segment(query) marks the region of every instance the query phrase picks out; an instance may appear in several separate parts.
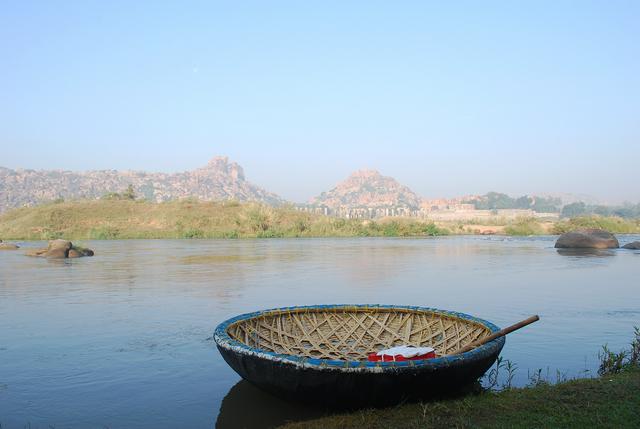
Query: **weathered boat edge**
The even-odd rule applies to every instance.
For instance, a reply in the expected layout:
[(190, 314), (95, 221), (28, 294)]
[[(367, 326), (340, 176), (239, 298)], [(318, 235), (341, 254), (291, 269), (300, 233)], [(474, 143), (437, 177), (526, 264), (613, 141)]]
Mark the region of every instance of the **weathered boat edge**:
[(307, 309), (357, 309), (368, 308), (434, 312), (477, 322), (494, 332), (500, 329), (492, 323), (467, 314), (426, 307), (383, 305), (318, 305), (280, 308), (249, 313), (232, 318), (220, 324), (216, 329), (214, 336), (218, 349), (224, 359), (241, 377), (264, 390), (284, 398), (319, 405), (344, 408), (355, 408), (363, 406), (383, 406), (395, 404), (407, 400), (422, 399), (458, 391), (465, 386), (472, 384), (486, 372), (496, 360), (505, 343), (504, 336), (468, 352), (457, 355), (424, 360), (394, 362), (342, 361), (323, 359), (314, 359), (275, 353), (252, 348), (231, 338), (226, 332), (230, 324), (246, 319), (267, 314), (271, 312), (296, 311)]
[(224, 357), (223, 350), (275, 362), (279, 362), (299, 368), (306, 368), (324, 371), (334, 370), (338, 369), (342, 372), (357, 372), (380, 373), (387, 371), (395, 372), (399, 369), (420, 367), (431, 368), (438, 368), (454, 366), (464, 361), (477, 360), (493, 355), (498, 355), (505, 343), (505, 337), (499, 338), (465, 353), (423, 360), (392, 361), (382, 362), (333, 360), (310, 358), (285, 354), (281, 354), (253, 348), (230, 337), (227, 332), (229, 325), (244, 320), (273, 313), (311, 309), (382, 309), (417, 311), (427, 311), (472, 321), (484, 325), (492, 332), (496, 332), (501, 329), (491, 322), (463, 313), (428, 307), (395, 305), (361, 304), (337, 304), (329, 305), (298, 306), (277, 308), (242, 314), (227, 320), (219, 324), (214, 331), (214, 340)]

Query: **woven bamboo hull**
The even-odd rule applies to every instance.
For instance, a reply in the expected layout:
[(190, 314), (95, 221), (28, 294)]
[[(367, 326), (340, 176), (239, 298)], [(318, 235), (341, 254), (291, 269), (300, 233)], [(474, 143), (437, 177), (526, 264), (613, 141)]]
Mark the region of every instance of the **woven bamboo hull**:
[[(348, 407), (397, 403), (408, 398), (421, 398), (457, 390), (474, 382), (486, 372), (495, 361), (504, 345), (504, 338), (499, 338), (469, 352), (420, 361), (388, 362), (367, 362), (361, 344), (354, 344), (353, 338), (363, 338), (367, 327), (380, 326), (372, 318), (383, 318), (388, 324), (388, 332), (375, 336), (379, 346), (393, 345), (400, 341), (416, 345), (434, 344), (441, 355), (447, 354), (473, 340), (499, 330), (494, 324), (464, 314), (418, 307), (364, 306), (315, 306), (270, 310), (237, 317), (221, 324), (214, 335), (220, 353), (225, 360), (241, 377), (262, 389), (283, 397), (315, 403)], [(295, 322), (305, 333), (305, 341), (313, 343), (302, 352), (291, 354), (273, 351), (278, 347), (296, 351), (293, 343), (287, 345), (286, 332), (293, 336), (298, 335), (296, 328), (286, 328), (282, 319), (271, 322), (275, 317), (290, 318), (292, 313), (299, 319)], [(318, 326), (332, 325), (333, 333), (319, 332), (324, 344), (314, 340), (312, 321), (320, 318), (314, 313), (328, 311), (348, 320), (356, 320), (343, 334), (335, 319), (331, 322), (324, 320)], [(333, 352), (318, 350), (313, 345), (333, 346)], [(397, 320), (390, 318), (386, 313), (400, 314)], [(326, 345), (331, 337), (335, 346)], [(261, 325), (267, 330), (260, 334)], [(439, 323), (443, 328), (432, 328)], [(277, 327), (276, 331), (270, 330), (270, 326)], [(251, 338), (258, 339), (254, 345)], [(339, 352), (345, 355), (340, 360)], [(445, 325), (438, 318), (445, 319)]]
[(220, 352), (225, 360), (241, 377), (262, 389), (276, 395), (292, 400), (330, 405), (341, 405), (347, 407), (354, 407), (370, 405), (389, 405), (412, 399), (427, 398), (458, 390), (474, 382), (488, 370), (498, 357), (499, 351), (477, 360), (447, 367), (419, 367), (379, 373), (347, 373), (337, 370), (320, 371), (308, 368), (299, 368), (281, 363), (267, 360), (254, 356), (241, 355), (219, 347)]

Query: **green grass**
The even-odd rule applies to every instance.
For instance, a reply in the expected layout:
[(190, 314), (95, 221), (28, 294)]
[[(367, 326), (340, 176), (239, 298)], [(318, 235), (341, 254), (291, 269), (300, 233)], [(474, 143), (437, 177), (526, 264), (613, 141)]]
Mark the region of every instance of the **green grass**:
[[(558, 372), (557, 384), (553, 385), (543, 376), (542, 369), (530, 376), (529, 387), (516, 389), (511, 387), (511, 382), (517, 366), (500, 358), (487, 376), (489, 388), (472, 390), (473, 395), (455, 398), (422, 403), (402, 404), (393, 408), (362, 410), (354, 413), (333, 415), (314, 420), (284, 425), (288, 429), (337, 428), (440, 428), (445, 427), (468, 428), (529, 428), (556, 427), (571, 428), (600, 427), (633, 428), (640, 427), (640, 328), (636, 326), (629, 349), (614, 353), (605, 345), (599, 355), (600, 365), (598, 370), (599, 378), (564, 381)], [(496, 391), (499, 370), (506, 371), (507, 378), (500, 391)]]
[[(224, 202), (204, 202), (192, 199), (162, 203), (155, 203), (125, 199), (104, 199), (59, 202), (33, 207), (16, 209), (0, 215), (0, 238), (8, 240), (91, 239), (107, 240), (118, 239), (172, 238), (269, 238), (292, 237), (408, 237), (462, 234), (468, 232), (462, 225), (470, 222), (435, 222), (411, 218), (390, 218), (379, 220), (361, 220), (337, 218), (297, 211), (292, 207), (275, 208), (252, 203)], [(616, 233), (640, 233), (640, 220), (627, 220), (616, 217), (589, 216), (560, 221), (554, 224), (538, 222), (535, 218), (524, 217), (511, 221), (501, 218), (485, 220), (481, 224), (494, 225), (504, 224), (504, 234), (524, 236), (551, 233), (559, 234), (576, 228), (601, 228)]]
[(295, 237), (418, 236), (434, 236), (448, 234), (446, 229), (438, 227), (433, 222), (410, 219), (400, 219), (373, 221), (349, 220), (301, 212), (291, 207), (275, 208), (251, 203), (241, 204), (237, 202), (202, 202), (193, 199), (163, 203), (117, 199), (60, 202), (33, 207), (12, 210), (0, 216), (0, 235), (1, 239), (24, 240), (45, 240), (58, 238), (75, 239), (105, 239), (186, 238), (266, 238)]
[(640, 219), (625, 219), (613, 216), (603, 216), (594, 215), (590, 216), (584, 216), (558, 221), (553, 223), (541, 221), (533, 217), (520, 217), (512, 221), (502, 218), (498, 218), (486, 220), (468, 221), (461, 221), (455, 222), (448, 228), (452, 231), (457, 232), (463, 229), (460, 225), (465, 224), (471, 225), (478, 224), (504, 226), (504, 233), (508, 235), (519, 236), (525, 236), (551, 234), (560, 234), (578, 229), (587, 228), (594, 228), (603, 229), (615, 234), (634, 233), (640, 233)]
[(531, 217), (519, 217), (514, 221), (506, 225), (504, 230), (507, 235), (523, 236), (540, 235), (545, 234), (545, 230), (541, 225), (535, 218)]
[(600, 216), (594, 215), (592, 216), (583, 216), (572, 218), (568, 220), (563, 220), (555, 224), (552, 231), (556, 234), (561, 234), (573, 230), (583, 228), (597, 228), (606, 230), (612, 233), (640, 233), (640, 219), (625, 219), (613, 216)]
[(461, 220), (447, 221), (452, 222), (459, 224), (466, 225), (472, 225), (495, 226), (503, 226), (508, 225), (509, 221), (506, 217), (502, 216), (490, 216), (492, 217), (480, 218), (476, 218)]
[(424, 403), (406, 404), (392, 408), (365, 410), (349, 414), (341, 414), (310, 421), (287, 424), (286, 429), (337, 428), (473, 428), (589, 428), (602, 427), (635, 428), (640, 426), (640, 369), (634, 368), (614, 375), (593, 379), (574, 380), (555, 385), (541, 384), (535, 387), (508, 390), (497, 393), (483, 393), (458, 399)]

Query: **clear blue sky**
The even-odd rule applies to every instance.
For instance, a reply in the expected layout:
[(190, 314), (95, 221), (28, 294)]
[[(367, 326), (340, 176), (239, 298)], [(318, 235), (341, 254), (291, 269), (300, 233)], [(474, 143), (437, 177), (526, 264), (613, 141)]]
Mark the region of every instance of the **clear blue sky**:
[(516, 194), (536, 192), (587, 193), (607, 201), (640, 200), (637, 175), (640, 161), (640, 1), (558, 1), (383, 2), (309, 1), (276, 2), (6, 1), (0, 7), (0, 165), (12, 168), (63, 169), (138, 169), (169, 172), (197, 168), (214, 155), (227, 155), (244, 167), (248, 179), (291, 200), (302, 201), (331, 187), (356, 168), (377, 168), (427, 197), (451, 196), (495, 190)]

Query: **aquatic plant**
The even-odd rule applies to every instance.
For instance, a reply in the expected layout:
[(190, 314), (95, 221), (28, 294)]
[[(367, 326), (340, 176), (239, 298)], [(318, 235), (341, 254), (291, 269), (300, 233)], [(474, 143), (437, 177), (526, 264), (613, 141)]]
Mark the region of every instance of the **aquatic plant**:
[[(499, 391), (511, 389), (514, 377), (518, 368), (516, 364), (512, 361), (504, 358), (500, 356), (491, 370), (483, 377), (484, 383), (481, 383), (487, 391)], [(501, 385), (499, 382), (502, 371), (506, 371), (505, 380)]]
[(543, 376), (542, 369), (543, 368), (539, 368), (532, 372), (528, 372), (528, 376), (529, 382), (526, 387), (537, 387), (551, 384), (549, 383), (548, 368), (546, 375)]
[(612, 352), (607, 345), (604, 345), (598, 355), (600, 362), (598, 373), (601, 376), (617, 374), (627, 369), (640, 366), (640, 327), (634, 327), (634, 337), (630, 344), (630, 349), (617, 352)]
[(504, 365), (503, 360), (504, 360), (502, 356), (499, 356), (496, 361), (493, 368), (485, 375), (486, 381), (486, 389), (490, 391), (495, 390), (498, 386), (498, 379), (500, 371)]

